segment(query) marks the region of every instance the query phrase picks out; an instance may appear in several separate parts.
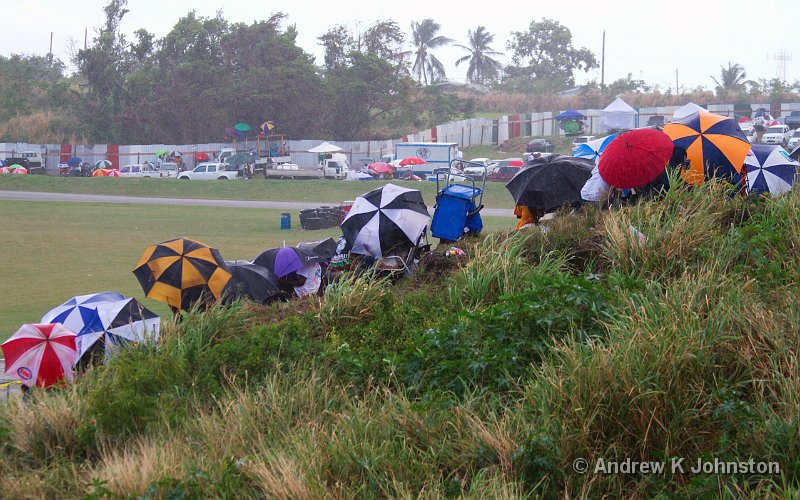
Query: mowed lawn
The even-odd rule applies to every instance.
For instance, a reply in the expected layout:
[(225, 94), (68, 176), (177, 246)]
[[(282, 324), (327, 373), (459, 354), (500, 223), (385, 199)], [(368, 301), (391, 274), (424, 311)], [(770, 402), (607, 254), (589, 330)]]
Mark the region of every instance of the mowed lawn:
[[(389, 181), (288, 180), (266, 180), (262, 179), (221, 181), (188, 181), (173, 179), (103, 178), (69, 178), (53, 176), (0, 175), (0, 190), (48, 192), (150, 197), (241, 200), (304, 202), (326, 204), (337, 204), (342, 201), (352, 200), (357, 196), (385, 184)], [(487, 182), (483, 203), (485, 207), (512, 209), (514, 205), (513, 200), (503, 183)], [(428, 206), (434, 206), (436, 194), (436, 183), (427, 181), (418, 182), (402, 181), (391, 181), (396, 184), (420, 190)]]
[[(292, 211), (292, 230), (280, 230), (280, 210), (176, 206), (0, 201), (2, 237), (0, 241), (0, 341), (6, 340), (22, 323), (39, 321), (44, 313), (73, 296), (104, 291), (115, 291), (135, 297), (162, 317), (169, 316), (168, 306), (146, 298), (132, 271), (148, 245), (183, 236), (195, 239), (219, 249), (224, 260), (252, 259), (268, 248), (331, 237), (337, 238), (342, 234), (338, 228), (310, 231), (299, 229), (299, 212)], [(485, 218), (485, 229), (489, 231), (513, 227), (515, 220), (501, 217)]]

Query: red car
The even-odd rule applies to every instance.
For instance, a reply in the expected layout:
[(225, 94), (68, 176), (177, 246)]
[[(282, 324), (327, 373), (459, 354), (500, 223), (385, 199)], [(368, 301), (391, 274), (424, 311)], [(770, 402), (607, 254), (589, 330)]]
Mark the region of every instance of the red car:
[(500, 167), (488, 175), (488, 180), (495, 182), (508, 182), (520, 171), (521, 167), (509, 166)]

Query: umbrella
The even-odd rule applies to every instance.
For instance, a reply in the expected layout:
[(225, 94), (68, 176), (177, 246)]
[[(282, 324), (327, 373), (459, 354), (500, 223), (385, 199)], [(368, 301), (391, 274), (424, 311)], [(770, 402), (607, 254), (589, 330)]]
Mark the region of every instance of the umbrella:
[(419, 157), (415, 156), (411, 156), (400, 160), (399, 165), (403, 166), (414, 165), (419, 165), (426, 164), (425, 160)]
[(75, 333), (78, 337), (77, 341), (79, 353), (84, 353), (80, 349), (81, 339), (85, 336), (101, 336), (105, 330), (103, 323), (98, 312), (98, 305), (125, 300), (124, 296), (117, 292), (102, 292), (73, 297), (57, 307), (45, 313), (41, 319), (41, 324), (59, 323)]
[(270, 249), (262, 252), (252, 263), (265, 267), (278, 278), (282, 278), (289, 274), (294, 273), (304, 268), (306, 265), (316, 263), (324, 263), (331, 259), (317, 253), (312, 249), (297, 247), (286, 247)]
[(611, 134), (611, 135), (580, 144), (572, 154), (576, 157), (587, 158), (597, 162), (607, 146), (616, 136), (616, 134)]
[(16, 174), (28, 174), (28, 170), (24, 167), (20, 166), (17, 165), (15, 169), (15, 166), (9, 167), (13, 169), (13, 173)]
[(120, 174), (118, 169), (107, 169), (105, 175), (108, 177), (120, 177)]
[(675, 146), (684, 148), (690, 161), (689, 169), (681, 172), (683, 179), (689, 184), (700, 185), (706, 177), (733, 177), (741, 172), (743, 164), (751, 145), (735, 120), (724, 116), (703, 112), (696, 112), (664, 126), (664, 133), (670, 136)]
[(93, 171), (92, 173), (92, 177), (100, 177), (107, 176), (108, 174), (108, 170), (106, 169), (98, 169)]
[(9, 167), (3, 166), (4, 167), (0, 167), (0, 174), (5, 174), (12, 173), (12, 171)]
[(225, 163), (232, 166), (236, 167), (250, 163), (254, 163), (257, 159), (255, 154), (249, 153), (238, 153), (240, 154), (235, 154), (225, 159)]
[(265, 267), (246, 260), (237, 260), (235, 261), (226, 261), (225, 264), (232, 276), (225, 289), (224, 295), (230, 299), (235, 299), (241, 297), (246, 297), (260, 304), (264, 304), (271, 298), (280, 293), (277, 277)]
[(95, 163), (94, 166), (95, 169), (104, 169), (111, 168), (112, 166), (112, 162), (106, 159), (107, 160), (100, 160)]
[(26, 386), (49, 387), (63, 379), (72, 380), (72, 373), (71, 369), (77, 358), (75, 333), (60, 324), (24, 324), (1, 346), (5, 361), (5, 374), (17, 378)]
[(308, 152), (317, 153), (328, 153), (337, 152), (342, 150), (342, 148), (324, 141), (323, 143), (315, 147), (308, 150)]
[(217, 250), (197, 241), (187, 238), (179, 238), (148, 247), (133, 271), (148, 298), (159, 300), (176, 308), (189, 309), (193, 302), (207, 298), (208, 293), (218, 300), (224, 287), (232, 276), (225, 268), (224, 261)]
[(796, 161), (800, 161), (800, 146), (798, 146), (789, 154), (790, 158), (795, 160)]
[(167, 155), (168, 158), (180, 158), (182, 157), (182, 153), (176, 150), (172, 150), (174, 151), (170, 151)]
[(341, 226), (346, 243), (344, 251), (380, 258), (389, 251), (401, 244), (416, 245), (429, 221), (430, 217), (420, 191), (401, 187), (390, 183), (356, 198)]
[(82, 163), (82, 159), (80, 157), (72, 156), (67, 161), (67, 165), (71, 167), (75, 167), (80, 165)]
[(328, 262), (336, 255), (337, 241), (332, 238), (327, 238), (327, 239), (309, 242), (304, 242), (298, 243), (297, 247), (304, 250), (308, 250), (321, 257), (324, 262)]
[(380, 162), (376, 162), (371, 164), (366, 168), (370, 171), (376, 174), (395, 174), (395, 168), (388, 163)]
[(569, 109), (563, 112), (562, 112), (555, 117), (556, 120), (580, 120), (586, 117), (581, 113), (573, 109)]
[(246, 132), (250, 131), (252, 127), (249, 124), (241, 122), (234, 125), (234, 129), (237, 131), (242, 132)]
[(797, 171), (800, 166), (797, 161), (790, 158), (788, 152), (779, 146), (755, 144), (745, 160), (747, 167), (747, 179), (750, 193), (764, 193), (769, 192), (773, 197), (791, 191)]
[(581, 202), (581, 189), (589, 178), (594, 164), (591, 160), (569, 156), (555, 154), (550, 156), (536, 159), (528, 162), (506, 185), (514, 200), (516, 205), (520, 205), (532, 207), (549, 212), (567, 204), (577, 203)]
[(668, 135), (656, 129), (637, 129), (619, 135), (609, 143), (598, 163), (599, 172), (604, 181), (610, 185), (620, 189), (639, 188), (652, 181), (664, 171), (672, 155), (674, 148), (673, 144)]
[(202, 162), (204, 161), (208, 161), (210, 158), (208, 154), (204, 152), (197, 152), (195, 155), (195, 159)]
[(508, 166), (513, 167), (520, 167), (524, 166), (525, 163), (523, 161), (519, 160), (512, 160), (508, 162)]

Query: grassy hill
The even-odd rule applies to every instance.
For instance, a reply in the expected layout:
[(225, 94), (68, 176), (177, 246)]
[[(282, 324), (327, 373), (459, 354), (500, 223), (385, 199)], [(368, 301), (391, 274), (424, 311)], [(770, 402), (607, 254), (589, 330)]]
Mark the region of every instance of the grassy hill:
[[(431, 255), (416, 278), (394, 283), (355, 275), (327, 288), (325, 297), (259, 308), (248, 304), (197, 312), (165, 329), (159, 350), (132, 347), (70, 388), (37, 394), (27, 407), (13, 403), (0, 410), (0, 487), (6, 497), (293, 497), (462, 496), (473, 497), (753, 497), (797, 495), (800, 466), (800, 373), (797, 363), (800, 310), (796, 299), (800, 280), (800, 197), (796, 193), (776, 200), (731, 198), (722, 185), (707, 185), (698, 189), (674, 188), (664, 200), (614, 210), (564, 214), (548, 223), (548, 230), (491, 235), (464, 245), (469, 259)], [(781, 471), (740, 470), (736, 473), (691, 473), (697, 461), (715, 460), (740, 464), (774, 463)], [(604, 474), (604, 463), (628, 461), (666, 462), (666, 473)], [(669, 468), (681, 458), (685, 472)]]

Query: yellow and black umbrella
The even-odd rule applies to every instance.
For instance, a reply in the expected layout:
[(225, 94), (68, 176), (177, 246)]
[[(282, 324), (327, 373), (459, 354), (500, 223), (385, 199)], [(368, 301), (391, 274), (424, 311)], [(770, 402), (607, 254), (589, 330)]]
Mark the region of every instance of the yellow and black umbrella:
[(663, 130), (672, 140), (675, 147), (685, 148), (690, 164), (690, 169), (680, 172), (683, 178), (688, 184), (701, 185), (706, 178), (721, 177), (736, 181), (742, 170), (745, 159), (750, 149), (751, 145), (735, 120), (731, 118), (706, 112), (696, 112), (664, 126)]
[(225, 286), (232, 277), (226, 269), (224, 261), (217, 250), (199, 242), (186, 238), (179, 238), (148, 247), (133, 272), (139, 281), (147, 297), (164, 302), (176, 308), (187, 309), (196, 301), (207, 299), (210, 295), (218, 300)]

